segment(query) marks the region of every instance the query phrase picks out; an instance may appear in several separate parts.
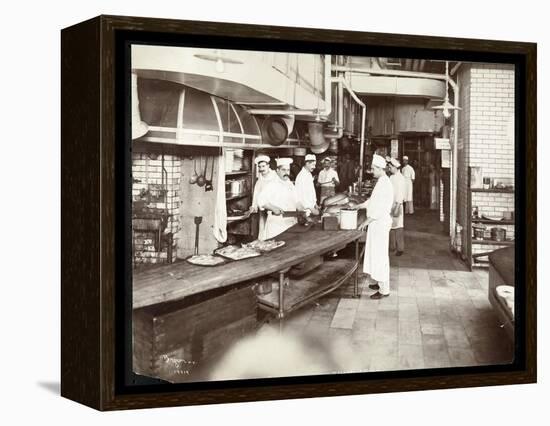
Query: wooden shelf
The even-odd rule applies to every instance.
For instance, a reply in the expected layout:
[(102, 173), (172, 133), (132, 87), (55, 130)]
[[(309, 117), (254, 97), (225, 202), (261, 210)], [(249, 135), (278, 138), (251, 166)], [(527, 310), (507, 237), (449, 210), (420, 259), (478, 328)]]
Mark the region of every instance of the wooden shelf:
[(244, 193), (227, 197), (226, 195), (226, 201), (234, 200), (244, 198), (250, 196), (250, 194), (251, 193), (248, 192)]
[(249, 174), (252, 172), (249, 170), (242, 170), (238, 171), (234, 171), (226, 172), (225, 175), (227, 176), (231, 176), (242, 175)]
[[(283, 309), (286, 314), (334, 290), (350, 278), (351, 278), (358, 265), (355, 260), (349, 259), (339, 259), (332, 261), (327, 261), (311, 272), (299, 278), (294, 279), (290, 278), (290, 284), (285, 288), (283, 304)], [(264, 295), (257, 295), (260, 307), (276, 313), (279, 309), (279, 284), (274, 282), (271, 293)]]
[(478, 240), (472, 239), (472, 244), (481, 245), (514, 245), (515, 241), (506, 240), (504, 241), (497, 241), (485, 239), (483, 240)]
[(470, 191), (473, 192), (493, 193), (513, 193), (515, 192), (514, 189), (504, 189), (494, 188), (490, 189), (476, 188), (470, 188)]
[(476, 219), (472, 218), (472, 223), (478, 223), (496, 225), (514, 225), (516, 221), (512, 220), (499, 220), (481, 219), (483, 218)]

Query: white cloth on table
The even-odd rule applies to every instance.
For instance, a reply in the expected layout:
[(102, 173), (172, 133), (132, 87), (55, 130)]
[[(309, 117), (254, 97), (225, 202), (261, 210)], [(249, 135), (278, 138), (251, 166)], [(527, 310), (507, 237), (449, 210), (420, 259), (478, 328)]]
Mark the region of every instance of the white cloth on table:
[(314, 184), (314, 179), (311, 173), (306, 168), (302, 168), (298, 174), (295, 181), (295, 185), (297, 197), (297, 201), (302, 209), (312, 209), (316, 207), (317, 201), (315, 189)]
[(390, 177), (394, 193), (394, 203), (398, 203), (401, 204), (400, 211), (400, 215), (396, 217), (392, 217), (392, 229), (404, 228), (404, 213), (402, 203), (403, 205), (406, 188), (406, 182), (403, 176), (400, 171), (396, 171), (398, 172)]
[[(284, 211), (296, 211), (298, 204), (296, 190), (294, 184), (290, 181), (284, 181), (277, 176), (277, 179), (271, 180), (263, 189), (258, 196), (258, 204), (263, 210), (268, 203), (273, 205)], [(275, 215), (268, 212), (264, 231), (263, 235), (259, 235), (259, 240), (264, 240), (272, 238), (280, 234), (297, 223), (296, 217), (282, 217), (282, 215)]]
[(501, 285), (496, 287), (496, 292), (498, 296), (502, 299), (512, 314), (514, 316), (515, 306), (514, 300), (515, 294), (515, 288), (512, 286), (505, 285)]
[(371, 278), (384, 285), (380, 289), (381, 294), (389, 294), (389, 288), (390, 267), (389, 262), (389, 232), (392, 224), (391, 209), (394, 199), (393, 188), (390, 179), (384, 174), (378, 180), (374, 188), (370, 198), (366, 203), (367, 218), (374, 219), (368, 226), (364, 259), (363, 271), (371, 276)]

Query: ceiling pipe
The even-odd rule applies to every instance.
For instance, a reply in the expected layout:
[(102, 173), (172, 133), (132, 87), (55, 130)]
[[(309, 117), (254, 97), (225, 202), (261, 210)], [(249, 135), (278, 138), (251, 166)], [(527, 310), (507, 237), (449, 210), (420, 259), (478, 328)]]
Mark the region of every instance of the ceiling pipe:
[(364, 147), (365, 136), (366, 118), (366, 104), (360, 100), (344, 78), (341, 76), (332, 79), (341, 82), (343, 86), (347, 89), (354, 101), (359, 104), (362, 108), (362, 120), (361, 124), (360, 147), (360, 156), (359, 169), (358, 186), (360, 189), (362, 185), (363, 173)]
[(374, 75), (379, 75), (398, 76), (416, 78), (425, 78), (441, 80), (445, 80), (445, 74), (430, 73), (424, 72), (407, 71), (399, 70), (391, 70), (387, 69), (383, 70), (359, 68), (349, 68), (340, 66), (336, 66), (332, 68), (335, 71), (339, 71), (355, 73), (362, 73)]
[[(453, 109), (453, 122), (454, 126), (453, 133), (452, 160), (450, 194), (450, 228), (451, 244), (456, 247), (456, 228), (457, 206), (455, 201), (457, 192), (457, 177), (458, 166), (457, 162), (458, 156), (458, 123), (459, 113), (458, 109)], [(448, 82), (453, 92), (453, 107), (459, 107), (459, 85), (455, 81), (444, 74), (440, 74), (420, 72), (414, 72), (398, 70), (367, 70), (359, 68), (350, 69), (336, 66), (334, 70), (379, 75), (400, 76), (418, 78), (428, 78), (440, 80), (446, 80), (448, 77)], [(458, 69), (458, 64), (452, 69)]]
[[(452, 158), (451, 192), (450, 197), (451, 203), (450, 214), (451, 234), (451, 241), (452, 247), (457, 248), (456, 239), (456, 231), (457, 205), (456, 198), (457, 194), (458, 178), (458, 126), (459, 110), (454, 108), (453, 115), (453, 122), (454, 126), (453, 133)], [(453, 82), (452, 86), (453, 87), (454, 101), (455, 106), (459, 107), (459, 85)], [(448, 82), (452, 82), (450, 78)]]
[(453, 75), (458, 69), (462, 64), (462, 62), (457, 62), (453, 68), (451, 69), (450, 74), (451, 75)]

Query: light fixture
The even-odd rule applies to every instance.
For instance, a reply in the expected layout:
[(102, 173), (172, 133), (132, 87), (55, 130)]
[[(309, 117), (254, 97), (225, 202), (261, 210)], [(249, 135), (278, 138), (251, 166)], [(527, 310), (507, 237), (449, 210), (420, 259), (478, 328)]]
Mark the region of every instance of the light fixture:
[(449, 81), (448, 66), (448, 61), (445, 61), (446, 71), (445, 75), (446, 91), (444, 100), (442, 105), (432, 107), (432, 109), (441, 110), (445, 119), (450, 118), (451, 114), (451, 110), (461, 110), (461, 108), (454, 105), (450, 103), (449, 99), (448, 88)]
[(222, 73), (226, 70), (225, 69), (224, 63), (221, 57), (217, 59), (215, 68), (218, 73)]
[(215, 70), (219, 73), (223, 73), (225, 70), (225, 64), (242, 64), (245, 62), (235, 59), (229, 58), (223, 55), (220, 50), (215, 50), (213, 54), (194, 54), (193, 56), (199, 59), (215, 62)]

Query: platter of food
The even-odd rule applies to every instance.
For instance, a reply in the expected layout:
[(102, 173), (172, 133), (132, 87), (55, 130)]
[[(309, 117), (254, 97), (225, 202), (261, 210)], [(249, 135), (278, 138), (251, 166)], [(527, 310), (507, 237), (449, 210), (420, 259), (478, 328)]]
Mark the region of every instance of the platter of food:
[(261, 255), (261, 252), (255, 249), (249, 247), (245, 247), (234, 245), (227, 245), (229, 246), (222, 247), (214, 251), (214, 253), (225, 258), (232, 260), (241, 260), (256, 257)]
[(190, 256), (185, 259), (188, 263), (199, 266), (217, 266), (226, 263), (225, 259), (221, 257), (209, 254), (200, 254), (198, 255), (194, 255)]
[(287, 244), (283, 241), (269, 240), (264, 241), (256, 240), (249, 243), (246, 243), (241, 246), (249, 248), (262, 252), (269, 252), (281, 247)]

